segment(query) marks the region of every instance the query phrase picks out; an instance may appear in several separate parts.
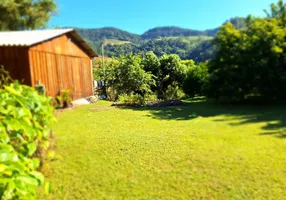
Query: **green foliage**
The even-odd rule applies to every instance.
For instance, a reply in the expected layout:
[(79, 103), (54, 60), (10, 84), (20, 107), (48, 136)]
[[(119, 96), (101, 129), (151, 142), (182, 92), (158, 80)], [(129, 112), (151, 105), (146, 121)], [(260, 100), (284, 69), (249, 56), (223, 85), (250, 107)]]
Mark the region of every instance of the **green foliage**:
[(27, 0), (23, 1), (13, 0), (5, 0), (1, 1), (0, 8), (0, 30), (18, 30), (31, 29), (44, 28), (51, 16), (55, 13), (56, 9), (56, 5), (54, 0)]
[(164, 100), (178, 100), (182, 99), (185, 95), (183, 91), (180, 89), (178, 85), (168, 85), (167, 89), (166, 90), (163, 94), (162, 96)]
[[(228, 24), (226, 23), (230, 23), (232, 24), (238, 29), (242, 29), (246, 27), (246, 18), (240, 17), (235, 17), (233, 18), (232, 18), (226, 21), (223, 25)], [(219, 30), (218, 28), (217, 33)]]
[(53, 108), (50, 104), (51, 100), (44, 96), (39, 94), (32, 88), (15, 83), (0, 89), (0, 175), (0, 199), (36, 199), (36, 187), (44, 183), (44, 176), (37, 171), (43, 158), (43, 151), (49, 147), (50, 128), (54, 120), (53, 113), (52, 115)]
[(158, 94), (160, 98), (167, 90), (169, 86), (173, 86), (177, 85), (181, 87), (183, 82), (186, 77), (187, 69), (186, 65), (182, 64), (181, 61), (180, 57), (176, 55), (163, 55), (160, 59), (160, 69), (158, 77), (157, 86), (158, 84)]
[(85, 38), (90, 46), (100, 54), (102, 53), (101, 50), (101, 46), (102, 44), (106, 45), (106, 39), (113, 39), (123, 41), (127, 41), (136, 43), (140, 41), (140, 36), (136, 34), (131, 33), (115, 28), (110, 27), (106, 27), (104, 28), (86, 29), (82, 29), (78, 28), (76, 29), (79, 34), (84, 38)]
[[(227, 97), (233, 100), (244, 100), (249, 95), (260, 96), (269, 99), (285, 99), (286, 97), (286, 47), (286, 29), (280, 16), (285, 15), (276, 13), (271, 16), (277, 16), (277, 18), (270, 18), (262, 19), (249, 17), (245, 28), (240, 30), (236, 29), (233, 25), (229, 23), (221, 27), (219, 32), (215, 41), (217, 48), (216, 56), (210, 63), (210, 76), (208, 86), (206, 87), (208, 96), (217, 98), (223, 96)], [(284, 3), (284, 8), (277, 9), (284, 12), (286, 6)], [(278, 5), (282, 4), (280, 0)]]
[(203, 31), (194, 30), (181, 28), (179, 27), (157, 27), (152, 29), (151, 29), (142, 34), (141, 37), (143, 39), (155, 39), (161, 37), (180, 36), (202, 36), (207, 34)]
[[(101, 46), (104, 44), (105, 55), (109, 57), (120, 57), (120, 55), (125, 55), (130, 53), (139, 54), (143, 54), (150, 51), (153, 51), (155, 55), (160, 57), (165, 54), (177, 54), (183, 59), (192, 59), (196, 62), (204, 62), (213, 58), (215, 49), (215, 47), (211, 41), (216, 35), (220, 28), (210, 29), (205, 31), (201, 31), (176, 27), (157, 27), (147, 31), (141, 35), (134, 34), (114, 28), (88, 29), (76, 29), (100, 55), (101, 53)], [(239, 17), (228, 19), (224, 24), (229, 22), (239, 29), (244, 28), (245, 26), (245, 18)]]
[[(125, 56), (121, 56), (119, 60), (112, 60), (101, 64), (99, 68), (95, 70), (95, 79), (100, 80), (98, 79), (104, 80), (106, 87), (106, 91), (110, 91), (114, 94), (115, 93), (118, 95), (125, 94), (129, 95), (132, 93), (136, 93), (140, 94), (144, 96), (146, 94), (151, 93), (151, 87), (155, 85), (154, 75), (150, 73), (145, 71), (142, 67), (141, 59), (139, 55), (130, 54)], [(108, 93), (107, 96), (111, 96)], [(114, 90), (109, 90), (112, 88)]]
[(35, 89), (39, 94), (44, 95), (46, 94), (45, 86), (44, 85), (39, 83), (40, 84), (36, 84), (35, 87)]
[(129, 94), (125, 94), (119, 95), (118, 102), (119, 104), (130, 105), (145, 105), (152, 102), (157, 100), (157, 99), (156, 95), (153, 95), (147, 94), (143, 96), (139, 94), (136, 94), (133, 93)]
[(190, 96), (201, 95), (203, 94), (203, 86), (206, 82), (208, 78), (208, 68), (207, 64), (203, 63), (201, 63), (197, 65), (196, 66), (194, 62), (190, 62), (188, 66), (188, 69), (187, 76), (183, 83), (183, 87), (184, 92)]
[(282, 26), (286, 27), (286, 5), (283, 0), (279, 0), (277, 4), (273, 3), (271, 4), (270, 8), (270, 12), (266, 10), (264, 10), (267, 15), (267, 16), (269, 19), (274, 18), (279, 19)]
[(116, 82), (114, 87), (116, 91), (120, 94), (130, 94), (134, 92), (142, 94), (151, 93), (151, 86), (156, 84), (155, 83), (154, 78), (152, 74), (144, 71), (141, 66), (141, 59), (139, 55), (134, 55), (130, 54), (126, 56), (122, 56), (119, 60), (119, 65), (116, 69)]
[(99, 68), (95, 68), (94, 71), (94, 80), (100, 80), (104, 81), (103, 92), (109, 101), (110, 100), (114, 101), (117, 97), (117, 93), (114, 88), (114, 87), (116, 83), (116, 68), (119, 64), (118, 60), (112, 59), (110, 60), (100, 61), (99, 66)]
[(4, 66), (0, 66), (0, 89), (1, 89), (5, 88), (3, 87), (10, 84), (11, 82), (12, 84), (12, 79), (9, 74), (9, 72), (5, 70)]
[(61, 95), (57, 96), (57, 100), (60, 106), (62, 106), (64, 108), (70, 107), (69, 106), (72, 101), (71, 92), (70, 90), (62, 90), (61, 89), (60, 94)]
[(149, 52), (147, 52), (144, 56), (142, 60), (143, 69), (147, 72), (149, 72), (155, 76), (158, 76), (159, 75), (160, 67), (160, 62), (157, 56), (151, 51)]
[[(121, 56), (120, 60), (105, 62), (104, 67), (102, 62), (100, 68), (95, 70), (95, 79), (99, 80), (100, 79), (106, 82), (107, 91), (111, 91), (113, 95), (115, 93), (119, 95), (125, 94), (129, 95), (133, 93), (135, 94), (139, 94), (144, 97), (146, 94), (150, 94), (155, 93), (161, 98), (165, 98), (165, 94), (169, 86), (181, 88), (183, 82), (186, 76), (187, 70), (186, 65), (182, 64), (179, 56), (175, 55), (164, 55), (159, 58), (152, 52), (147, 52), (141, 60), (140, 55), (136, 55), (130, 54), (126, 56)], [(109, 90), (112, 88), (114, 90)]]
[(183, 59), (193, 59), (198, 62), (206, 60), (212, 58), (212, 53), (213, 55), (214, 48), (211, 42), (211, 37), (202, 36), (196, 37), (193, 36), (189, 37), (171, 37), (158, 39), (148, 40), (147, 41), (143, 40), (139, 43), (135, 43), (120, 45), (105, 45), (105, 54), (110, 57), (119, 57), (119, 55), (124, 55), (132, 52), (137, 54), (141, 53), (143, 54), (149, 51), (153, 51), (156, 56), (161, 56), (165, 54), (175, 54), (179, 55)]

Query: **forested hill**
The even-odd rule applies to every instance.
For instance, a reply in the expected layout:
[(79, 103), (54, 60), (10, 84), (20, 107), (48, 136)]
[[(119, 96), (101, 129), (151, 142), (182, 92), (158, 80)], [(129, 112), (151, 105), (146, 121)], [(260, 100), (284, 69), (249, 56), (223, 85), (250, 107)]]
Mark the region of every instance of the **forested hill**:
[[(214, 49), (211, 41), (218, 31), (220, 27), (203, 31), (183, 28), (172, 26), (166, 27), (156, 27), (147, 31), (141, 35), (135, 34), (112, 27), (89, 29), (84, 29), (76, 28), (79, 34), (86, 39), (90, 46), (91, 46), (101, 55), (101, 50), (100, 46), (104, 43), (106, 56), (113, 56), (118, 57), (123, 54), (144, 52), (148, 51), (152, 51), (159, 56), (165, 53), (170, 54), (178, 54), (183, 59), (193, 59), (199, 62), (212, 58)], [(223, 23), (230, 22), (238, 28), (243, 28), (245, 25), (245, 18), (235, 17)]]
[(138, 42), (140, 39), (140, 35), (135, 34), (116, 28), (110, 27), (106, 27), (104, 28), (85, 29), (76, 29), (81, 36), (91, 41), (95, 41), (94, 42), (103, 40), (104, 39), (114, 39), (133, 42)]
[(169, 26), (171, 27), (158, 27), (151, 29), (147, 31), (141, 35), (141, 39), (155, 39), (161, 37), (170, 37), (187, 36), (203, 36), (207, 34), (203, 31), (188, 29), (183, 28), (179, 27)]

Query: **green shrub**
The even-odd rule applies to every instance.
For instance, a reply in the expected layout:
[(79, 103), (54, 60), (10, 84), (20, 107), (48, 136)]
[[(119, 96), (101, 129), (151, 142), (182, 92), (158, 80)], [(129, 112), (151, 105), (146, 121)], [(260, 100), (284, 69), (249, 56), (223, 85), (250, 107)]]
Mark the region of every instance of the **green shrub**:
[(44, 85), (40, 83), (39, 83), (34, 86), (34, 87), (37, 92), (41, 95), (46, 95), (46, 90), (45, 85)]
[(183, 88), (184, 92), (190, 96), (201, 95), (203, 94), (203, 86), (207, 81), (209, 75), (208, 71), (208, 67), (207, 64), (203, 63), (201, 63), (198, 65), (192, 64), (194, 65), (190, 66), (188, 70), (186, 79), (184, 80), (182, 88)]
[(5, 70), (4, 66), (0, 66), (0, 89), (4, 88), (5, 85), (10, 85), (8, 84), (12, 83), (12, 80), (10, 76), (8, 71)]
[(119, 104), (134, 105), (144, 105), (152, 102), (157, 100), (157, 96), (155, 95), (147, 94), (143, 96), (139, 94), (135, 94), (133, 93), (129, 95), (127, 94), (125, 94), (119, 95), (118, 102)]
[(70, 90), (62, 90), (61, 89), (60, 94), (61, 95), (57, 96), (57, 103), (64, 108), (70, 107), (69, 106), (72, 101), (71, 92)]
[(184, 92), (180, 89), (178, 85), (172, 86), (173, 85), (169, 85), (167, 88), (166, 92), (163, 95), (163, 99), (166, 100), (177, 100), (181, 99), (185, 96)]
[(4, 89), (0, 89), (0, 199), (36, 199), (36, 187), (44, 182), (44, 176), (38, 171), (41, 163), (43, 160), (43, 152), (48, 149), (49, 145), (50, 132), (50, 128), (54, 120), (53, 113), (53, 108), (51, 105), (51, 99), (39, 94), (32, 88), (15, 83), (8, 86), (4, 86)]

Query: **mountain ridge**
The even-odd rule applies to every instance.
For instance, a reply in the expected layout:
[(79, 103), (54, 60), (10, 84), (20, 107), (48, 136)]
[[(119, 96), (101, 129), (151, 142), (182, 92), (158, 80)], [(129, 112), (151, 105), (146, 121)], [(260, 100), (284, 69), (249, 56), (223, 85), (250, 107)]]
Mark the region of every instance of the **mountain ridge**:
[[(94, 48), (101, 55), (101, 47), (104, 43), (105, 55), (112, 57), (118, 57), (123, 54), (134, 53), (143, 53), (147, 51), (153, 51), (158, 57), (165, 53), (170, 54), (178, 54), (183, 59), (193, 59), (199, 62), (202, 62), (212, 57), (214, 50), (210, 37), (214, 38), (221, 27), (204, 30), (199, 30), (184, 28), (177, 26), (160, 26), (149, 29), (142, 34), (136, 34), (114, 27), (92, 28), (82, 29), (84, 28), (75, 28), (82, 37), (86, 39), (90, 46)], [(238, 28), (243, 28), (245, 25), (245, 18), (240, 17), (236, 17), (225, 21), (223, 24), (230, 22), (234, 24)]]

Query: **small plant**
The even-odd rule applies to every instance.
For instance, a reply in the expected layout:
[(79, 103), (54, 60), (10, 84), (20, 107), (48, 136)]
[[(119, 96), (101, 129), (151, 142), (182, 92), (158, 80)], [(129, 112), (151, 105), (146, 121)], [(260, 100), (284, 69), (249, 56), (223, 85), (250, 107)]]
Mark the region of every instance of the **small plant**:
[(12, 78), (10, 77), (9, 72), (5, 70), (4, 66), (0, 66), (0, 90), (2, 87), (3, 89), (5, 85), (8, 85), (13, 82)]
[(35, 90), (41, 95), (45, 95), (46, 94), (46, 90), (45, 85), (44, 85), (39, 82), (35, 85)]
[(72, 102), (71, 91), (69, 90), (61, 90), (60, 93), (60, 95), (56, 97), (56, 98), (58, 105), (64, 107), (62, 108), (67, 108), (69, 107), (71, 102)]

